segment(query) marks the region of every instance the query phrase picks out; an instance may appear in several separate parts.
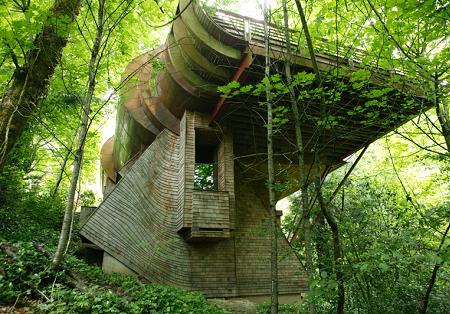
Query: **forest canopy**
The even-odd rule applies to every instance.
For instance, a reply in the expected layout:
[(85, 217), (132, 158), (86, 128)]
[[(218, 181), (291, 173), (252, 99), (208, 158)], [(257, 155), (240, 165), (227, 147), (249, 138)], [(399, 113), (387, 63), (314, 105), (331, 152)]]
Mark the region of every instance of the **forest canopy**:
[[(317, 135), (317, 145), (310, 151), (316, 161), (320, 160), (321, 134), (346, 123), (357, 115), (368, 130), (375, 123), (384, 124), (390, 131), (372, 143), (363, 143), (360, 151), (347, 157), (340, 165), (322, 177), (320, 167), (297, 177), (267, 183), (268, 190), (283, 196), (293, 189), (297, 190), (283, 206), (282, 232), (296, 252), (308, 274), (308, 294), (302, 303), (286, 308), (286, 312), (325, 313), (389, 313), (448, 313), (450, 306), (450, 76), (450, 1), (443, 0), (268, 1), (269, 9), (265, 15), (263, 1), (210, 0), (199, 2), (209, 14), (227, 10), (269, 22), (297, 42), (292, 44), (311, 58), (321, 53), (336, 56), (336, 66), (326, 71), (311, 65), (311, 71), (291, 75), (274, 62), (266, 65), (269, 73), (256, 85), (234, 82), (220, 87), (218, 92), (230, 100), (241, 97), (267, 97), (272, 117), (261, 117), (261, 124), (280, 133), (289, 125), (309, 122)], [(136, 57), (164, 44), (174, 19), (179, 15), (178, 0), (0, 0), (0, 306), (55, 312), (73, 307), (75, 312), (91, 311), (142, 312), (149, 310), (172, 312), (221, 313), (221, 309), (207, 303), (202, 296), (150, 285), (140, 292), (141, 282), (103, 274), (95, 267), (87, 265), (75, 255), (79, 240), (77, 223), (73, 221), (81, 206), (98, 206), (102, 201), (102, 170), (99, 162), (101, 145), (114, 133), (116, 111), (121, 104), (122, 88), (128, 82), (124, 77), (125, 68)], [(304, 112), (308, 104), (332, 105), (338, 103), (344, 93), (360, 96), (365, 101), (339, 115), (320, 110), (321, 118), (309, 119)], [(217, 164), (198, 164), (194, 188), (201, 190), (215, 190), (214, 174)], [(394, 106), (404, 106), (406, 114), (390, 115), (389, 121), (376, 113), (392, 105), (394, 92), (399, 90), (406, 96)], [(374, 88), (381, 72), (391, 78)], [(295, 152), (305, 154), (300, 136)], [(293, 108), (277, 99), (291, 99)], [(269, 311), (267, 305), (257, 308), (261, 313)], [(360, 69), (347, 75), (356, 63)], [(156, 60), (154, 66), (166, 70)], [(78, 267), (83, 276), (74, 275)], [(101, 302), (93, 303), (97, 295)]]

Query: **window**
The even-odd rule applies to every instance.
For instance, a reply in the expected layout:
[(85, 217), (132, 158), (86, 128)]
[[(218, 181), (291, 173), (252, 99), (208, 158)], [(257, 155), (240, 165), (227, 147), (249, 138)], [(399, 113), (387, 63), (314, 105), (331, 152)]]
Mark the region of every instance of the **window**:
[(195, 147), (195, 161), (194, 184), (194, 188), (200, 190), (217, 190), (217, 153), (218, 141), (215, 132), (207, 132), (196, 130)]
[(204, 190), (217, 190), (214, 178), (214, 171), (215, 165), (211, 163), (196, 163), (195, 166), (194, 187), (195, 189)]

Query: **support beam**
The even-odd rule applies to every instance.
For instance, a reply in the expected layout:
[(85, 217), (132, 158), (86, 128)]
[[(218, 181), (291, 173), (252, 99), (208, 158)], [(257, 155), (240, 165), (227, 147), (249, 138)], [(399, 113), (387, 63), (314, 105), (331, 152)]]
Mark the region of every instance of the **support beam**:
[[(235, 81), (239, 81), (242, 75), (245, 71), (252, 63), (252, 61), (253, 61), (251, 52), (245, 52), (242, 57), (241, 62), (239, 67), (233, 75), (230, 80), (230, 82)], [(211, 126), (216, 119), (220, 113), (224, 106), (225, 100), (226, 98), (229, 94), (229, 92), (224, 95), (221, 95), (218, 102), (217, 103), (214, 107), (211, 116), (211, 120), (209, 124)]]

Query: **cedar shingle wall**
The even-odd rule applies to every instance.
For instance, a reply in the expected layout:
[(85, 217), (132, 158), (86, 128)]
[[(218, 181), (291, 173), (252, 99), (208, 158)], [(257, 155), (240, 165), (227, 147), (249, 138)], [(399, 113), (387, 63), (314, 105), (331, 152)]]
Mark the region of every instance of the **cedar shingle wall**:
[(194, 124), (195, 122), (193, 118), (194, 114), (192, 112), (186, 111), (184, 117), (186, 119), (185, 136), (185, 161), (184, 166), (185, 170), (184, 173), (185, 177), (184, 182), (184, 199), (185, 197), (183, 214), (184, 218), (183, 226), (186, 228), (192, 227), (192, 208), (194, 183), (193, 181), (195, 169), (195, 129)]
[[(186, 119), (182, 119), (180, 137), (167, 130), (162, 131), (151, 145), (131, 167), (128, 172), (81, 229), (80, 233), (127, 266), (152, 282), (173, 285), (190, 290), (198, 290), (211, 297), (258, 295), (270, 295), (270, 242), (268, 224), (269, 215), (260, 197), (266, 194), (264, 183), (248, 184), (243, 172), (233, 165), (232, 138), (229, 134), (223, 137), (224, 146), (219, 149), (219, 162), (224, 162), (222, 184), (227, 191), (217, 192), (193, 191), (193, 174), (195, 142), (194, 125), (205, 122), (187, 111)], [(229, 238), (214, 242), (186, 242), (178, 232), (181, 225), (191, 227), (192, 213), (202, 208), (207, 208), (200, 215), (199, 223), (223, 227), (227, 225), (226, 212), (230, 216), (229, 227), (234, 222), (236, 229), (230, 233), (227, 229)], [(299, 293), (305, 291), (305, 279), (299, 262), (291, 252), (285, 240), (280, 239), (280, 293)], [(185, 211), (180, 212), (182, 203)]]
[(184, 226), (184, 220), (185, 188), (185, 158), (186, 136), (186, 114), (180, 121), (180, 133), (178, 141), (179, 142), (178, 159), (177, 167), (178, 173), (177, 177), (178, 185), (177, 195), (176, 218), (177, 231), (180, 231)]
[(230, 229), (229, 218), (229, 196), (227, 192), (209, 191), (193, 191), (193, 228), (204, 229)]
[[(236, 228), (234, 232), (235, 240), (236, 269), (237, 283), (240, 295), (269, 294), (271, 282), (270, 277), (270, 254), (271, 250), (270, 233), (270, 218), (267, 208), (258, 196), (267, 194), (264, 183), (257, 184), (257, 182), (248, 183), (250, 178), (241, 177), (238, 181), (238, 188), (236, 192)], [(279, 251), (279, 289), (280, 293), (294, 293), (302, 291), (306, 291), (306, 281), (299, 262), (294, 254), (290, 249), (285, 238), (282, 236), (280, 230)], [(239, 176), (240, 169), (236, 166), (236, 171)]]
[(114, 189), (94, 213), (82, 228), (80, 233), (127, 266), (151, 281), (176, 285), (185, 288), (191, 288), (189, 259), (183, 257), (189, 256), (189, 250), (185, 242), (176, 232), (177, 226), (176, 221), (176, 205), (178, 185), (178, 153), (179, 149), (178, 136), (165, 129), (134, 164), (125, 177), (121, 179)]

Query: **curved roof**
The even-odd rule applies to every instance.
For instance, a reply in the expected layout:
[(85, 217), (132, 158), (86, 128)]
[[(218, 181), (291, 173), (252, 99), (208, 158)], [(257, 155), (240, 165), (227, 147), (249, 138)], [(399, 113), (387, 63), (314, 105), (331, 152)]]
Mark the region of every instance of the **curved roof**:
[[(264, 152), (266, 143), (264, 123), (259, 117), (265, 115), (258, 103), (260, 99), (251, 96), (227, 106), (226, 99), (218, 94), (217, 87), (225, 85), (232, 80), (238, 80), (254, 83), (259, 81), (263, 78), (264, 44), (263, 26), (261, 21), (219, 10), (212, 17), (192, 1), (180, 0), (179, 12), (183, 12), (173, 23), (171, 31), (165, 44), (158, 49), (143, 54), (132, 61), (125, 71), (124, 79), (127, 83), (122, 91), (122, 106), (119, 110), (113, 155), (115, 169), (120, 170), (130, 157), (139, 154), (164, 128), (179, 134), (179, 121), (186, 109), (211, 115), (211, 120), (231, 129), (240, 136), (235, 140), (236, 156)], [(330, 164), (338, 163), (345, 157), (406, 121), (420, 110), (421, 105), (417, 104), (408, 108), (395, 108), (395, 102), (402, 96), (392, 95), (392, 106), (381, 112), (380, 119), (395, 113), (404, 117), (388, 124), (372, 125), (361, 125), (355, 117), (324, 135), (326, 143), (325, 152)], [(358, 60), (362, 59), (360, 51), (356, 51), (351, 59), (342, 59), (326, 52), (326, 43), (319, 40), (317, 46), (326, 53), (317, 53), (317, 59), (320, 69), (325, 70), (333, 69), (338, 64), (347, 64), (351, 69), (356, 70), (362, 67)], [(284, 34), (273, 25), (269, 25), (271, 58), (282, 64), (286, 56)], [(285, 131), (276, 142), (276, 150), (281, 153), (296, 151), (291, 144), (296, 142), (292, 125), (287, 125)], [(296, 52), (292, 57), (293, 71), (311, 71), (311, 61), (306, 52), (293, 44)], [(349, 110), (361, 103), (361, 99), (355, 99), (354, 95), (343, 95), (341, 102), (330, 110), (334, 113)], [(394, 73), (380, 69), (372, 76), (374, 84), (381, 82)], [(314, 135), (314, 128), (306, 123), (303, 128), (306, 144)], [(313, 107), (306, 114), (312, 117), (319, 115)], [(411, 89), (407, 82), (403, 82), (399, 89)], [(292, 31), (292, 42), (299, 42), (296, 33)], [(112, 175), (113, 171), (109, 168), (107, 173)], [(110, 157), (105, 155), (102, 160)]]

